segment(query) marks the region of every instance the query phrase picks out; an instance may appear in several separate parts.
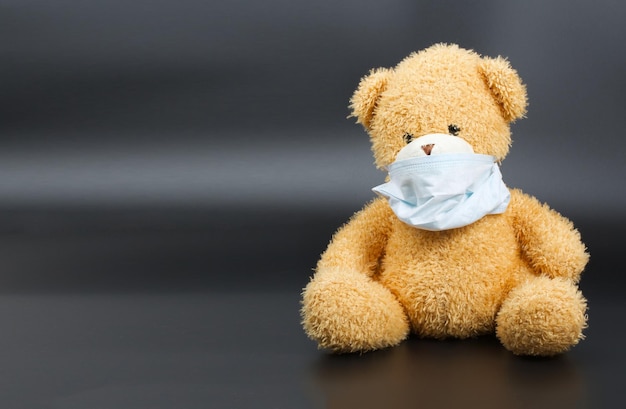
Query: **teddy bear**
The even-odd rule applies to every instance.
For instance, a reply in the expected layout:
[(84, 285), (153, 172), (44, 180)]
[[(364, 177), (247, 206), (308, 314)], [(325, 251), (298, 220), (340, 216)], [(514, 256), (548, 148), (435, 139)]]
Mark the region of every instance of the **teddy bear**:
[(439, 43), (409, 55), (392, 68), (375, 68), (362, 78), (350, 100), (351, 115), (368, 133), (376, 166), (389, 173), (384, 183), (373, 188), (376, 196), (336, 231), (301, 294), (301, 314), (303, 330), (320, 348), (337, 353), (365, 352), (395, 346), (409, 337), (441, 339), (473, 337), (494, 333), (504, 347), (516, 355), (553, 356), (567, 351), (584, 337), (583, 332), (587, 325), (587, 301), (577, 285), (590, 256), (579, 233), (570, 220), (532, 196), (504, 184), (499, 166), (511, 147), (511, 124), (526, 115), (527, 99), (526, 86), (506, 58), (484, 56), (454, 44)]

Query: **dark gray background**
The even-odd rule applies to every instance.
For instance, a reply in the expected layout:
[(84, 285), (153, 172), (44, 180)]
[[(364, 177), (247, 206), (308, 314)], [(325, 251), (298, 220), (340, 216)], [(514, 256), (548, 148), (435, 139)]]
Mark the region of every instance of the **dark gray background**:
[[(397, 382), (397, 370), (422, 383), (422, 403), (467, 392), (462, 382), (449, 392), (434, 386), (433, 370), (440, 370), (441, 379), (469, 370), (508, 380), (509, 408), (524, 401), (535, 408), (548, 403), (553, 408), (574, 389), (578, 407), (617, 407), (626, 360), (618, 343), (624, 309), (621, 237), (626, 223), (624, 115), (626, 107), (626, 3), (617, 0), (487, 1), (196, 1), (81, 1), (0, 0), (0, 318), (6, 333), (0, 336), (0, 402), (13, 408), (100, 407), (222, 407), (306, 407), (317, 401), (351, 401), (336, 391), (356, 383), (358, 407), (377, 400), (367, 396), (368, 383)], [(548, 363), (515, 360), (495, 342), (440, 344), (420, 341), (373, 358), (329, 360), (305, 338), (298, 324), (298, 296), (332, 233), (374, 194), (369, 190), (385, 178), (374, 166), (366, 133), (348, 116), (348, 101), (360, 78), (374, 67), (394, 65), (406, 55), (437, 42), (454, 42), (488, 56), (506, 55), (527, 84), (530, 104), (527, 117), (513, 125), (513, 147), (502, 168), (506, 184), (533, 194), (575, 221), (593, 257), (580, 285), (590, 301), (589, 338), (567, 359)], [(411, 397), (414, 386), (401, 391)]]
[(514, 146), (503, 170), (507, 184), (522, 188), (566, 212), (620, 214), (626, 200), (626, 194), (618, 183), (624, 174), (623, 138), (626, 55), (624, 42), (626, 6), (620, 1), (474, 1), (315, 1), (132, 1), (48, 2), (15, 0), (0, 2), (1, 49), (0, 132), (0, 202), (6, 206), (38, 204), (101, 206), (133, 205), (226, 206), (237, 204), (278, 207), (343, 205), (354, 210), (372, 195), (369, 188), (383, 178), (373, 167), (366, 134), (347, 117), (347, 102), (359, 79), (372, 67), (392, 66), (409, 53), (437, 42), (454, 42), (488, 56), (506, 55), (528, 86), (530, 104), (528, 117), (513, 126)]

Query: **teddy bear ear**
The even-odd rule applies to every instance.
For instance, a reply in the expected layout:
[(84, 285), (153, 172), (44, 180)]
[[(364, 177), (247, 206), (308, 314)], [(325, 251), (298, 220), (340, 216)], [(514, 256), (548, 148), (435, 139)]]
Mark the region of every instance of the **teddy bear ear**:
[(369, 74), (362, 78), (350, 101), (350, 108), (352, 112), (349, 117), (357, 117), (357, 123), (361, 124), (369, 130), (371, 121), (374, 115), (374, 110), (379, 97), (386, 88), (389, 79), (392, 73), (392, 69), (384, 68), (378, 68), (370, 71)]
[(502, 110), (504, 118), (508, 122), (512, 122), (524, 116), (526, 112), (527, 102), (527, 97), (526, 88), (516, 71), (505, 58), (499, 57), (495, 58), (483, 57), (479, 66), (479, 70), (483, 76), (486, 83)]

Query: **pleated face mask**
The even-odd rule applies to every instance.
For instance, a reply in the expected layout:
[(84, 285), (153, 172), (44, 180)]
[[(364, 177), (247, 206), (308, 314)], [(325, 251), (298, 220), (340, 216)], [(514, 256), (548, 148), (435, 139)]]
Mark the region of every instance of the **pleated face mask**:
[(439, 231), (466, 226), (489, 214), (499, 214), (505, 211), (510, 200), (510, 192), (504, 183), (495, 157), (488, 155), (469, 153), (447, 153), (399, 160), (391, 164), (388, 168), (390, 178), (389, 182), (373, 187), (373, 191), (387, 198), (391, 208), (400, 220), (416, 228), (433, 231)]

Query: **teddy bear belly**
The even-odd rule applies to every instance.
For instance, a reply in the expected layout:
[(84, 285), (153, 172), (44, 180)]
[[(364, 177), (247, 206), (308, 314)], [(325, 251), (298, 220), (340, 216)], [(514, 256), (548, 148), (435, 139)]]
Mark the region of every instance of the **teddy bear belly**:
[[(493, 219), (493, 223), (479, 223), (473, 228), (466, 228), (463, 235), (448, 234), (445, 238), (439, 233), (407, 231), (411, 234), (400, 233), (391, 238), (387, 251), (387, 255), (394, 254), (385, 260), (380, 276), (381, 283), (391, 290), (403, 306), (409, 318), (414, 332), (420, 336), (441, 338), (450, 337), (468, 337), (494, 331), (495, 317), (505, 296), (525, 272), (525, 267), (519, 256), (519, 250), (515, 237), (506, 226)], [(483, 229), (499, 232), (499, 241), (481, 245), (479, 239)]]
[(484, 276), (478, 283), (467, 280), (459, 280), (449, 274), (442, 274), (438, 276), (426, 274), (419, 274), (419, 266), (412, 274), (401, 274), (405, 277), (400, 280), (399, 275), (389, 274), (382, 281), (396, 296), (403, 306), (410, 320), (413, 332), (421, 336), (438, 338), (453, 337), (467, 337), (492, 332), (495, 325), (495, 317), (503, 299), (506, 285), (498, 281), (490, 282)]

